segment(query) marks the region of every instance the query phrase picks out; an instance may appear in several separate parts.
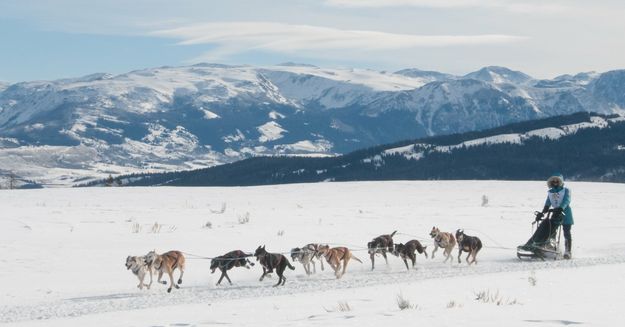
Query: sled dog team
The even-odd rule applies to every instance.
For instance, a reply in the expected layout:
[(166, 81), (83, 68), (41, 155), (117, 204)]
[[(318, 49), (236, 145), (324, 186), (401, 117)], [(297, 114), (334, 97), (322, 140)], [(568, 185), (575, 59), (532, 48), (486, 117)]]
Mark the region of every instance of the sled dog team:
[[(161, 254), (151, 251), (143, 256), (128, 256), (126, 260), (126, 268), (139, 278), (138, 289), (150, 288), (153, 282), (153, 274), (158, 273), (157, 282), (166, 285), (167, 281), (162, 281), (163, 274), (167, 274), (170, 282), (167, 292), (171, 292), (172, 287), (179, 288), (185, 269), (185, 257), (181, 251), (171, 251)], [(269, 253), (263, 245), (258, 247), (253, 255), (240, 250), (231, 251), (219, 257), (212, 258), (210, 268), (212, 274), (218, 269), (222, 272), (217, 284), (221, 283), (224, 277), (232, 284), (227, 272), (234, 267), (243, 267), (250, 269), (255, 264), (247, 258), (254, 256), (264, 270), (259, 281), (275, 271), (279, 278), (274, 287), (284, 285), (286, 281), (284, 274), (286, 268), (295, 269), (284, 255), (279, 253)], [(352, 259), (362, 263), (347, 247), (331, 247), (327, 245), (311, 243), (299, 248), (293, 248), (290, 252), (292, 261), (300, 261), (307, 275), (316, 273), (316, 261), (324, 271), (324, 259), (334, 271), (335, 277), (339, 279), (345, 274), (348, 263)], [(470, 265), (477, 262), (476, 257), (482, 246), (482, 242), (478, 237), (466, 235), (462, 229), (458, 229), (455, 234), (440, 231), (437, 227), (433, 227), (430, 234), (434, 244), (434, 248), (431, 253), (432, 260), (439, 247), (443, 250), (444, 262), (453, 262), (452, 250), (458, 244), (458, 263), (461, 263), (461, 252), (467, 252), (466, 262)], [(408, 258), (414, 269), (416, 262), (416, 253), (423, 254), (428, 258), (426, 247), (417, 240), (411, 240), (405, 243), (393, 243), (393, 237), (397, 231), (393, 233), (379, 236), (368, 242), (367, 247), (371, 262), (371, 269), (375, 270), (375, 255), (382, 255), (388, 265), (387, 252), (401, 258), (409, 271)], [(180, 274), (175, 284), (173, 274), (177, 268)], [(150, 279), (149, 285), (144, 282), (148, 274)]]

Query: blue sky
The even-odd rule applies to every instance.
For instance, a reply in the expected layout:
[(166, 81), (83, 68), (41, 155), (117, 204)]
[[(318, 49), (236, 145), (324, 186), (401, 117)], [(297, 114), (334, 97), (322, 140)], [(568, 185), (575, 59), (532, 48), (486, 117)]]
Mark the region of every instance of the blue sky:
[(278, 0), (266, 1), (136, 0), (132, 1), (112, 0), (3, 0), (0, 4), (0, 80), (11, 82), (79, 76), (97, 72), (121, 73), (140, 68), (208, 62), (235, 64), (268, 65), (289, 61), (336, 67), (357, 67), (384, 70), (416, 68), (464, 74), (487, 65), (502, 65), (542, 78), (584, 71), (603, 71), (625, 67), (625, 19), (625, 5), (622, 1), (478, 0)]

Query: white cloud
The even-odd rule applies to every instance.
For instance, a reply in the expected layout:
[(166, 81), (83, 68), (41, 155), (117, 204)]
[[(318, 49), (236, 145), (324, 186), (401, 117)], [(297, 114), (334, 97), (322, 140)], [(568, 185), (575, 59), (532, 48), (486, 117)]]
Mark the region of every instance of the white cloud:
[(206, 44), (218, 45), (216, 49), (206, 54), (203, 59), (218, 59), (236, 53), (254, 50), (260, 50), (287, 53), (294, 53), (304, 51), (344, 50), (375, 51), (430, 47), (468, 46), (502, 44), (520, 41), (527, 38), (520, 36), (493, 34), (469, 35), (425, 35), (403, 34), (374, 31), (354, 30), (346, 30), (327, 27), (304, 25), (295, 25), (271, 22), (222, 22), (212, 23), (196, 24), (177, 28), (154, 31), (153, 35), (178, 39), (182, 45)]
[(548, 3), (542, 0), (326, 0), (325, 4), (330, 6), (343, 7), (351, 7), (355, 8), (359, 7), (370, 8), (393, 7), (413, 7), (436, 8), (448, 9), (457, 8), (479, 8), (502, 9), (514, 12), (543, 14), (546, 13), (559, 13), (567, 11), (572, 8), (565, 4), (554, 2)]

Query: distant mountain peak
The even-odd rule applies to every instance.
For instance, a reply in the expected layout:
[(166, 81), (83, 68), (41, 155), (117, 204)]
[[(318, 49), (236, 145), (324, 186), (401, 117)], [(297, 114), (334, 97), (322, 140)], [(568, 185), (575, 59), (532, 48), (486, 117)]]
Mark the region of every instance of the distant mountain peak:
[(311, 64), (292, 62), (284, 62), (276, 65), (277, 66), (296, 67), (304, 67), (315, 68), (319, 68), (319, 67)]
[(467, 78), (476, 79), (496, 84), (524, 84), (532, 80), (532, 77), (522, 72), (509, 69), (509, 68), (498, 66), (489, 66), (481, 68), (477, 71), (468, 74), (463, 77)]

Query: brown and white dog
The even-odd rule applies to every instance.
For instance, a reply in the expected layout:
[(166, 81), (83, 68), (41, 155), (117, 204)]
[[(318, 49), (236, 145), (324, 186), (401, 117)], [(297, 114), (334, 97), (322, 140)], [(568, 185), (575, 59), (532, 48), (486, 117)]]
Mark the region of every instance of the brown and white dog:
[(427, 259), (428, 255), (426, 251), (427, 246), (423, 246), (418, 240), (411, 240), (404, 244), (400, 243), (394, 245), (394, 249), (392, 253), (396, 256), (401, 257), (405, 264), (407, 269), (410, 270), (410, 269), (407, 263), (407, 258), (411, 260), (413, 269), (415, 266), (416, 260), (416, 256), (415, 251), (420, 254), (424, 254)]
[(369, 253), (372, 266), (371, 270), (374, 270), (375, 255), (381, 254), (384, 258), (388, 266), (388, 260), (386, 254), (387, 252), (392, 253), (394, 248), (393, 240), (392, 238), (398, 231), (394, 231), (393, 233), (379, 236), (375, 238), (370, 242), (367, 243), (368, 253)]
[(444, 261), (446, 263), (450, 258), (453, 263), (453, 257), (451, 253), (456, 244), (456, 241), (452, 233), (445, 232), (441, 232), (437, 227), (433, 227), (429, 235), (434, 239), (434, 249), (432, 252), (432, 260), (435, 256), (435, 253), (439, 247), (444, 249), (444, 254), (446, 257)]
[[(148, 267), (151, 267), (156, 272), (158, 272), (158, 277), (157, 282), (167, 285), (167, 281), (161, 281), (163, 273), (167, 273), (170, 279), (170, 285), (167, 291), (171, 293), (172, 287), (179, 288), (178, 284), (181, 284), (185, 268), (185, 256), (179, 251), (170, 251), (162, 254), (158, 254), (154, 251), (150, 251), (144, 258)], [(175, 269), (180, 269), (180, 275), (176, 285), (174, 282), (173, 273)]]
[[(468, 252), (466, 260), (469, 265), (473, 263), (477, 264), (476, 257), (478, 253), (482, 247), (482, 242), (478, 237), (466, 235), (462, 229), (458, 229), (456, 232), (456, 238), (458, 242), (459, 251), (458, 258), (458, 263), (461, 263), (461, 259), (460, 257), (463, 251)], [(472, 257), (472, 261), (468, 261), (470, 257)]]
[[(140, 289), (143, 289), (144, 285), (148, 289), (150, 288), (152, 281), (152, 274), (149, 270), (143, 256), (127, 256), (125, 267), (126, 266), (127, 270), (131, 270), (131, 271), (139, 280), (139, 284), (136, 286)], [(149, 272), (150, 278), (150, 284), (145, 284), (144, 281), (145, 277)]]
[[(324, 257), (328, 263), (333, 269), (335, 273), (336, 278), (339, 279), (345, 274), (347, 265), (351, 258), (361, 263), (363, 262), (353, 255), (349, 249), (345, 247), (337, 247), (331, 248), (327, 245), (323, 245), (319, 247), (319, 251)], [(341, 270), (341, 265), (342, 267), (342, 273)]]
[[(315, 261), (319, 261), (321, 266), (321, 270), (324, 271), (323, 261), (319, 252), (319, 244), (313, 243), (308, 244), (301, 248), (293, 248), (291, 251), (291, 257), (294, 262), (298, 261), (302, 264), (307, 275), (311, 275), (312, 273), (316, 273), (316, 265)], [(313, 271), (311, 272), (310, 266), (311, 262), (313, 267)]]

